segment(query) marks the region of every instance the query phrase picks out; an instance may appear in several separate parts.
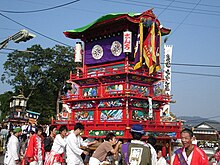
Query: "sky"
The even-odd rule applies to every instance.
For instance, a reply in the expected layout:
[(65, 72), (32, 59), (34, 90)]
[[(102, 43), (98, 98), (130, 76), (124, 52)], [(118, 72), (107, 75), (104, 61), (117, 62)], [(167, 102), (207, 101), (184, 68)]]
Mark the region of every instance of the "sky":
[[(171, 28), (172, 32), (168, 37), (167, 45), (173, 45), (172, 68), (172, 87), (171, 94), (176, 103), (171, 104), (171, 112), (178, 116), (199, 116), (220, 121), (220, 108), (218, 103), (220, 102), (220, 56), (219, 52), (220, 24), (220, 0), (139, 0), (61, 0), (46, 0), (42, 1), (32, 0), (1, 0), (0, 11), (0, 42), (21, 30), (25, 29), (37, 36), (26, 42), (22, 42), (17, 44), (10, 41), (7, 47), (9, 49), (25, 50), (35, 44), (39, 44), (44, 48), (51, 48), (57, 44), (65, 44), (74, 47), (77, 40), (66, 38), (63, 34), (64, 31), (81, 27), (90, 23), (102, 16), (109, 13), (134, 12), (141, 13), (149, 9), (154, 8), (153, 12), (157, 15), (159, 20), (164, 27)], [(0, 52), (0, 75), (4, 73), (3, 65), (7, 58), (7, 54), (13, 51), (2, 49)], [(0, 95), (12, 89), (13, 88), (4, 83), (0, 82)], [(49, 9), (51, 10), (40, 11), (44, 9)], [(39, 12), (31, 12), (29, 11), (38, 11)]]

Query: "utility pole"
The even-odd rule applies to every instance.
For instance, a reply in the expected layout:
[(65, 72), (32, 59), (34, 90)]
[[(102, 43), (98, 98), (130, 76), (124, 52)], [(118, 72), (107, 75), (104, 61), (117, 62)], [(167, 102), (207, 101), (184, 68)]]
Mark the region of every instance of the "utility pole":
[(0, 43), (0, 50), (6, 47), (7, 47), (9, 41), (11, 41), (11, 40), (15, 42), (13, 43), (25, 42), (37, 36), (35, 35), (30, 33), (26, 30), (24, 29), (22, 30), (21, 30), (15, 34), (11, 36), (10, 36), (6, 39)]

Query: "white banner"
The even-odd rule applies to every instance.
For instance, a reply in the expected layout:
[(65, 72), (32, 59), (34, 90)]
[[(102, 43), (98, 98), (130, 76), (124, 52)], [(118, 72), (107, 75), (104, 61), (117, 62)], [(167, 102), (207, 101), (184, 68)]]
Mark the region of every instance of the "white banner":
[(150, 97), (148, 97), (149, 107), (149, 114), (148, 112), (149, 118), (153, 118), (153, 111), (152, 102), (152, 98)]
[(75, 51), (75, 62), (80, 62), (81, 64), (82, 60), (83, 52), (82, 46), (82, 43), (80, 42), (76, 42)]
[(123, 52), (125, 53), (128, 52), (126, 53), (131, 53), (132, 51), (132, 32), (128, 31), (125, 31), (123, 34)]
[[(165, 45), (164, 43), (164, 54), (165, 52), (164, 59), (164, 74), (163, 72), (164, 80), (164, 87), (165, 95), (169, 95), (170, 97), (171, 93), (171, 65), (172, 55), (172, 51), (173, 45)], [(163, 113), (165, 113), (167, 115), (171, 114), (170, 113), (170, 103), (166, 105), (163, 108)]]

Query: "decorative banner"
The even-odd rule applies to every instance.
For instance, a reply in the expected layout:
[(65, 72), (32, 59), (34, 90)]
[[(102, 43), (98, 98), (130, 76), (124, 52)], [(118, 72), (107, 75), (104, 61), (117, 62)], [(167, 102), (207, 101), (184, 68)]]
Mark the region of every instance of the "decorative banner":
[(155, 24), (154, 22), (151, 26), (151, 29), (146, 38), (144, 41), (143, 46), (143, 55), (145, 59), (145, 62), (149, 69), (149, 74), (152, 74), (154, 71), (154, 63), (156, 63), (155, 45)]
[(132, 32), (128, 31), (125, 31), (123, 34), (123, 52), (126, 53), (131, 53), (132, 51)]
[(139, 27), (137, 37), (135, 44), (134, 53), (134, 70), (136, 70), (140, 68), (141, 68), (143, 59), (142, 58), (142, 53), (143, 37), (143, 24), (141, 23), (140, 22)]
[(83, 51), (82, 48), (82, 43), (80, 42), (76, 42), (75, 51), (75, 62), (82, 62)]
[(119, 36), (115, 36), (108, 38), (99, 39), (88, 42), (85, 45), (85, 64), (87, 65), (97, 64), (108, 63), (121, 60), (125, 58), (125, 54), (122, 51), (123, 36), (121, 35)]
[(152, 98), (150, 97), (148, 97), (149, 107), (149, 118), (153, 118), (153, 111), (152, 102)]
[[(173, 45), (165, 45), (164, 43), (164, 50), (165, 54), (164, 61), (164, 87), (165, 95), (169, 95), (170, 97), (171, 93), (171, 65), (172, 55), (172, 51)], [(163, 107), (163, 113), (170, 114), (170, 104), (168, 104)]]

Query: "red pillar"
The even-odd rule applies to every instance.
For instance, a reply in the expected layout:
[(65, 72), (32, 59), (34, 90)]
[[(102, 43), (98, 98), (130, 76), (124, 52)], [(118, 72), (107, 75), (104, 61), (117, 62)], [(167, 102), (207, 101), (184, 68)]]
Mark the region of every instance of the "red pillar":
[(156, 109), (158, 110), (154, 110), (155, 114), (155, 121), (156, 123), (160, 122), (160, 110)]

